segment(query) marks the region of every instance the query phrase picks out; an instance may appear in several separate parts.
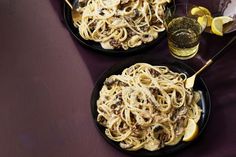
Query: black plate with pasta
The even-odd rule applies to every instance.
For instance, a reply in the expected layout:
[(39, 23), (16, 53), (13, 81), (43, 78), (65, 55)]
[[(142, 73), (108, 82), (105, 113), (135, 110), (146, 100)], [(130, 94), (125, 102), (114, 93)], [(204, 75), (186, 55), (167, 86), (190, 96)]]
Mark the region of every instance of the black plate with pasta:
[[(122, 152), (135, 156), (143, 156), (141, 157), (150, 156), (163, 156), (169, 154), (171, 154), (183, 149), (190, 144), (195, 140), (188, 142), (184, 142), (181, 140), (177, 144), (171, 145), (167, 145), (163, 147), (158, 149), (148, 150), (153, 148), (148, 147), (135, 150), (135, 147), (132, 151), (125, 149), (124, 144), (122, 149), (120, 143), (110, 139), (105, 132), (106, 127), (99, 122), (97, 120), (99, 114), (98, 109), (97, 103), (100, 98), (100, 92), (104, 85), (104, 81), (112, 75), (117, 75), (121, 74), (123, 70), (136, 64), (137, 63), (146, 63), (150, 65), (157, 66), (163, 66), (167, 67), (172, 71), (179, 73), (183, 73), (190, 77), (194, 72), (190, 67), (185, 64), (179, 62), (175, 60), (156, 59), (144, 57), (142, 56), (138, 56), (122, 62), (118, 64), (113, 66), (105, 72), (101, 76), (96, 83), (91, 97), (91, 110), (93, 118), (98, 130), (105, 140), (114, 147)], [(197, 137), (199, 137), (203, 132), (205, 128), (210, 115), (211, 105), (210, 97), (208, 89), (202, 78), (197, 77), (193, 91), (200, 91), (201, 99), (196, 104), (201, 108), (201, 114), (198, 119), (197, 123), (199, 130)], [(124, 101), (124, 96), (130, 94), (126, 94), (121, 96)], [(133, 129), (130, 133), (138, 135), (138, 133), (133, 133)], [(107, 103), (106, 102), (103, 98), (103, 103)], [(158, 138), (161, 136), (154, 136)], [(118, 126), (121, 127), (120, 123)], [(122, 123), (122, 128), (124, 125)], [(136, 121), (135, 123), (137, 123), (137, 119)], [(149, 128), (145, 129), (148, 130)], [(112, 134), (109, 135), (113, 136)]]
[[(63, 14), (66, 26), (69, 31), (78, 41), (78, 42), (84, 46), (89, 48), (95, 51), (95, 52), (99, 52), (107, 54), (123, 55), (136, 53), (141, 52), (148, 49), (158, 45), (164, 38), (166, 35), (165, 31), (159, 32), (157, 38), (152, 40), (151, 43), (149, 40), (146, 44), (142, 43), (141, 45), (133, 47), (133, 48), (124, 49), (120, 46), (118, 46), (122, 48), (108, 49), (104, 49), (99, 42), (97, 42), (90, 40), (85, 40), (80, 34), (79, 29), (74, 26), (72, 18), (72, 13), (71, 9), (67, 4), (66, 2), (63, 2)], [(151, 39), (147, 36), (152, 36), (153, 33), (149, 33), (151, 32), (147, 33), (144, 35), (148, 37), (148, 38), (144, 40), (148, 40)], [(166, 6), (167, 8), (173, 4), (171, 3)], [(71, 0), (71, 4), (73, 4), (75, 0)], [(113, 45), (117, 45), (116, 42), (113, 42)]]

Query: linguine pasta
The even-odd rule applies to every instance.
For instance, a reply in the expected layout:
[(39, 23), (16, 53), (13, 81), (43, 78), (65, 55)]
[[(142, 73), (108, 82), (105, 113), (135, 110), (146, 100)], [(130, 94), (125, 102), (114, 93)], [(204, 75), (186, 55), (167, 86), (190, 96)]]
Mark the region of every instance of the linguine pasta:
[(165, 30), (163, 23), (163, 16), (165, 8), (166, 3), (170, 2), (170, 0), (82, 0), (81, 4), (77, 10), (77, 14), (73, 18), (74, 26), (77, 27), (82, 38), (86, 40), (91, 40), (97, 42), (99, 42), (104, 49), (122, 49), (126, 50), (140, 45), (143, 43), (147, 43), (152, 41), (158, 37), (158, 33)]
[(137, 63), (128, 68), (124, 69), (120, 75), (112, 75), (106, 79), (100, 93), (99, 99), (97, 101), (97, 110), (98, 114), (97, 119), (98, 123), (105, 127), (105, 134), (112, 140), (118, 142), (121, 148), (132, 151), (135, 151), (143, 148), (150, 151), (158, 150), (168, 145), (175, 145), (182, 139), (189, 118), (193, 119), (196, 123), (199, 121), (201, 114), (201, 110), (197, 103), (200, 99), (200, 92), (189, 90), (184, 87), (184, 84), (187, 77), (184, 73), (177, 73), (172, 71), (165, 66), (155, 66), (145, 63)]

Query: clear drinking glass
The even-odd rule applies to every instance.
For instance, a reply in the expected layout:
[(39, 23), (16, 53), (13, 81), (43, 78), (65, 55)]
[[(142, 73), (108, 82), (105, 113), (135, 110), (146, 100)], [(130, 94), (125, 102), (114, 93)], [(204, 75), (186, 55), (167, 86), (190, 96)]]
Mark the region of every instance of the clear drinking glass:
[(170, 8), (169, 8), (165, 11), (165, 15), (164, 22), (166, 28), (168, 41), (168, 46), (171, 54), (175, 57), (182, 60), (189, 59), (195, 56), (198, 51), (199, 47), (201, 32), (202, 34), (203, 30), (201, 26), (198, 22), (197, 19), (198, 17), (191, 15), (191, 9), (197, 6), (187, 3), (183, 3), (185, 4), (177, 4)]

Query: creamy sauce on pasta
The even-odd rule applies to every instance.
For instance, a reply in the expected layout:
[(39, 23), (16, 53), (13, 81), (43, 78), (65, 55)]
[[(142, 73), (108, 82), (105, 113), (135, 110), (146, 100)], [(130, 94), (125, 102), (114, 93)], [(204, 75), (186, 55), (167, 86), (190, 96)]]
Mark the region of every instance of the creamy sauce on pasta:
[(199, 121), (201, 114), (201, 110), (197, 103), (200, 99), (200, 95), (198, 91), (193, 91), (185, 88), (184, 84), (187, 77), (184, 73), (177, 73), (172, 71), (165, 66), (155, 66), (145, 63), (137, 63), (128, 68), (124, 69), (122, 73), (118, 75), (112, 75), (106, 79), (100, 93), (99, 99), (97, 101), (97, 113), (98, 111), (97, 121), (105, 127), (105, 134), (112, 140), (119, 142), (121, 148), (132, 151), (135, 151), (141, 149), (145, 149), (151, 151), (158, 150), (168, 145), (175, 145), (180, 141), (184, 134), (188, 119), (193, 119), (196, 123)]
[(152, 41), (158, 37), (158, 33), (164, 31), (164, 27), (162, 19), (164, 14), (165, 6), (170, 0), (89, 0), (87, 1), (85, 0), (86, 5), (82, 5), (77, 9), (78, 13), (76, 17), (77, 18), (73, 18), (74, 22), (74, 26), (78, 28), (81, 36), (86, 40), (92, 40), (101, 43), (101, 46), (105, 49), (127, 49), (135, 47), (140, 45), (143, 43), (147, 43)]

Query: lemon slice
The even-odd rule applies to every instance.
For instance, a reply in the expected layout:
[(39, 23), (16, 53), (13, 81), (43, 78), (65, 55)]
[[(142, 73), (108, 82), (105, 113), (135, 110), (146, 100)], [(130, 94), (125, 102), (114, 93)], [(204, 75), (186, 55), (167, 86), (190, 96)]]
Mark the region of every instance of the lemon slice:
[(185, 133), (183, 139), (183, 141), (191, 141), (195, 138), (197, 137), (198, 133), (198, 126), (193, 119), (189, 119), (188, 122), (187, 127), (185, 129)]
[(234, 20), (230, 17), (226, 16), (219, 16), (221, 17), (217, 17), (213, 18), (211, 26), (211, 29), (214, 34), (221, 36), (223, 36), (223, 25), (229, 22), (233, 21)]
[(208, 24), (206, 16), (200, 16), (200, 18), (199, 16), (197, 20), (200, 25), (201, 25), (203, 31), (207, 26), (207, 22)]
[(211, 25), (213, 18), (212, 17), (208, 15), (204, 15), (204, 16), (197, 17), (199, 18), (197, 20), (202, 27), (202, 29), (205, 29), (207, 27), (211, 26)]
[(207, 15), (211, 16), (211, 15), (210, 11), (206, 8), (201, 6), (197, 6), (191, 9), (191, 14), (193, 15), (202, 16)]

